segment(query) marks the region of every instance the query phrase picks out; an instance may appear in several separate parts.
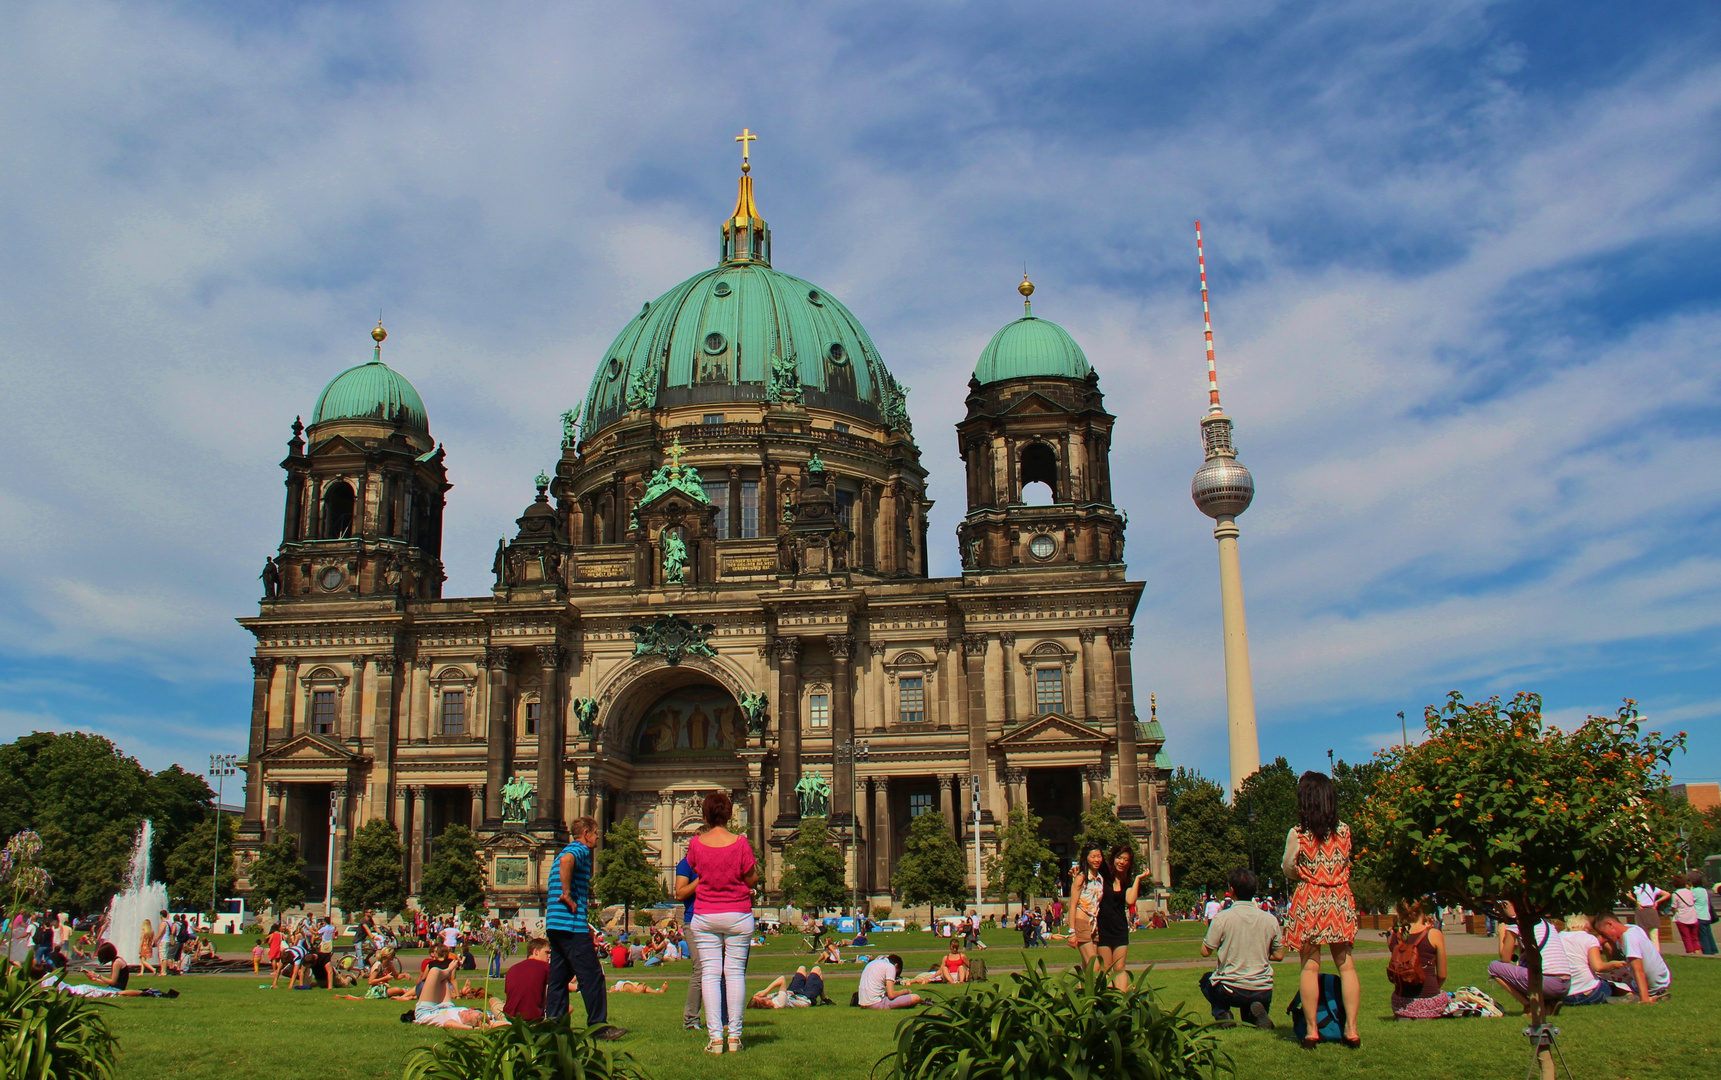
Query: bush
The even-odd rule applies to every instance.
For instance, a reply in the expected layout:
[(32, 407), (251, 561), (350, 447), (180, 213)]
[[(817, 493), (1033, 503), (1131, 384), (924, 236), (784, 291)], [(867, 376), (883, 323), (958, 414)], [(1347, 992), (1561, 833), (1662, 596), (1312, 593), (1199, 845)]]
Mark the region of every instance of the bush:
[(917, 920), (910, 919), (905, 922), (905, 931), (910, 933), (919, 932), (923, 929), (922, 924)]
[(1179, 1006), (1169, 1010), (1160, 1007), (1145, 970), (1137, 973), (1129, 987), (1120, 991), (1094, 969), (1073, 969), (1049, 976), (1042, 960), (1026, 971), (1011, 976), (1012, 986), (973, 986), (898, 1024), (896, 1052), (876, 1063), (871, 1073), (878, 1080), (1127, 1080), (1189, 1080), (1236, 1071), (1205, 1023)]
[(871, 917), (875, 922), (890, 919), (892, 916), (892, 907), (889, 905), (875, 905), (871, 907)]
[(13, 1080), (114, 1080), (117, 1041), (98, 1010), (105, 1007), (83, 998), (43, 988), (30, 978), (25, 966), (0, 960), (0, 1075)]
[(590, 1029), (572, 1027), (572, 1013), (553, 1021), (515, 1021), (504, 1027), (457, 1033), (438, 1045), (413, 1050), (407, 1058), (402, 1080), (651, 1080), (649, 1075), (631, 1054), (613, 1052), (593, 1037)]

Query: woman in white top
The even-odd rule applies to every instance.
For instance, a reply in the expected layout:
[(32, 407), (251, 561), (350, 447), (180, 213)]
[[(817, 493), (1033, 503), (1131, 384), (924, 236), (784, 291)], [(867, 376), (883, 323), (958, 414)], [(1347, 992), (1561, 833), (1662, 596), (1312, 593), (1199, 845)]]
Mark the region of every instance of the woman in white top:
[(1636, 906), (1635, 923), (1653, 935), (1659, 930), (1660, 920), (1659, 905), (1670, 898), (1670, 894), (1654, 885), (1646, 883), (1635, 887), (1632, 894)]
[[(1522, 1005), (1529, 1006), (1530, 988), (1527, 952), (1531, 948), (1539, 952), (1541, 959), (1543, 1000), (1547, 1007), (1561, 1001), (1570, 990), (1571, 963), (1551, 923), (1538, 921), (1530, 930), (1533, 941), (1519, 941), (1518, 926), (1511, 903), (1504, 903), (1502, 907), (1510, 919), (1499, 923), (1499, 961), (1489, 964), (1488, 975)], [(1513, 963), (1514, 953), (1518, 954), (1518, 962)]]
[(1710, 926), (1715, 920), (1712, 897), (1707, 885), (1705, 874), (1700, 870), (1691, 870), (1688, 876), (1689, 883), (1694, 895), (1698, 920), (1697, 929), (1700, 947), (1703, 954), (1713, 955), (1717, 954), (1717, 946)]
[(1597, 977), (1607, 962), (1602, 952), (1601, 941), (1592, 932), (1590, 917), (1583, 915), (1572, 915), (1565, 919), (1566, 929), (1558, 935), (1560, 945), (1565, 953), (1570, 971), (1569, 989), (1562, 1002), (1566, 1007), (1605, 1003), (1611, 995), (1609, 985)]
[(1698, 953), (1700, 947), (1698, 931), (1698, 918), (1696, 894), (1687, 881), (1676, 881), (1671, 896), (1674, 913), (1674, 922), (1686, 954)]

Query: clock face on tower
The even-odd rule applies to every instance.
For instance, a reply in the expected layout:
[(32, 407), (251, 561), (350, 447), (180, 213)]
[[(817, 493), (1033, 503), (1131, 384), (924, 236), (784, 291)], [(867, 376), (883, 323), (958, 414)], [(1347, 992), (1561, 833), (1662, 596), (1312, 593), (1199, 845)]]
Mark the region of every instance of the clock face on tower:
[(339, 568), (331, 566), (323, 570), (319, 577), (319, 582), (324, 591), (333, 591), (340, 587), (344, 579), (343, 571)]
[(1055, 553), (1056, 544), (1050, 535), (1041, 534), (1034, 537), (1029, 546), (1030, 553), (1037, 559), (1048, 559)]

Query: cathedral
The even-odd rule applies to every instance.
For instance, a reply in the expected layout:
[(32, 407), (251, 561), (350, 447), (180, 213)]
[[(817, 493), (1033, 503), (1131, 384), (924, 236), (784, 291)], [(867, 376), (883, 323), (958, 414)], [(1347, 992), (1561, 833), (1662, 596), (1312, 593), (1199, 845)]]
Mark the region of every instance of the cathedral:
[(877, 907), (893, 904), (892, 875), (912, 819), (937, 813), (965, 849), (993, 853), (1009, 810), (1026, 805), (1066, 869), (1085, 808), (1107, 796), (1142, 843), (1157, 882), (1167, 881), (1164, 788), (1170, 768), (1157, 718), (1139, 716), (1131, 666), (1132, 622), (1142, 590), (1123, 565), (1126, 515), (1114, 504), (1109, 456), (1114, 422), (1085, 353), (1062, 327), (1033, 315), (1023, 279), (1023, 316), (1000, 327), (978, 358), (956, 435), (966, 475), (958, 578), (929, 576), (927, 479), (899, 383), (860, 321), (832, 294), (776, 268), (745, 162), (734, 211), (721, 225), (721, 259), (638, 310), (597, 362), (583, 406), (564, 415), (560, 457), (495, 553), (490, 594), (455, 598), (442, 595), (446, 463), (418, 391), (382, 359), (382, 326), (371, 359), (334, 377), (287, 444), (282, 542), (265, 566), (259, 614), (238, 620), (256, 637), (241, 863), (278, 835), (297, 836), (317, 898), (337, 881), (347, 839), (365, 821), (384, 817), (399, 829), (412, 894), (441, 831), (459, 823), (479, 836), (493, 914), (541, 913), (550, 862), (577, 816), (634, 821), (667, 878), (698, 825), (702, 797), (725, 790), (760, 859), (769, 904), (804, 813), (823, 813), (847, 855), (851, 886)]

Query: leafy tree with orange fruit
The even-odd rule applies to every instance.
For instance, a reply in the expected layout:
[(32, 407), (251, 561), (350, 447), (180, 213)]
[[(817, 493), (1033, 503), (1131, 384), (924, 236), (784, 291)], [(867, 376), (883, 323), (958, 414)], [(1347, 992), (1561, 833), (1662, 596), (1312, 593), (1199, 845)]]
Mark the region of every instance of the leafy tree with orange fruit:
[[(1471, 704), (1453, 691), (1443, 707), (1424, 710), (1428, 738), (1418, 746), (1383, 751), (1378, 757), (1385, 770), (1372, 798), (1362, 804), (1358, 866), (1402, 897), (1428, 897), (1465, 906), (1516, 926), (1520, 942), (1530, 942), (1536, 922), (1569, 914), (1608, 912), (1627, 890), (1639, 882), (1660, 880), (1677, 864), (1666, 805), (1654, 796), (1668, 784), (1664, 768), (1686, 738), (1642, 731), (1634, 701), (1627, 699), (1614, 717), (1590, 717), (1572, 732), (1563, 731), (1544, 721), (1540, 695), (1520, 693), (1504, 706), (1498, 697)], [(1540, 954), (1534, 949), (1523, 950), (1531, 991), (1531, 1023), (1540, 1024), (1544, 1011)]]

